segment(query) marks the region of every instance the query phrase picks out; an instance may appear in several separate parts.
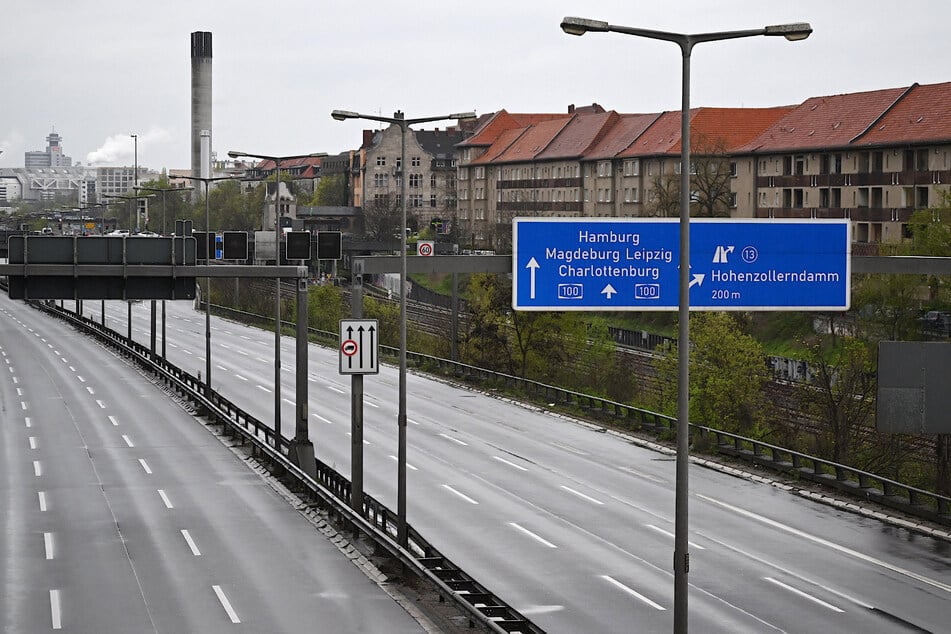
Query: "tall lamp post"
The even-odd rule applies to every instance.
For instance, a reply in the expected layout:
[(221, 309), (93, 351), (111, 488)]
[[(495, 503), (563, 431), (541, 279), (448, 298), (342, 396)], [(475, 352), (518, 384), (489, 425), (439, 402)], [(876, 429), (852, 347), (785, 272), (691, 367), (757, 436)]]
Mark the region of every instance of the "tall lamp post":
[[(280, 266), (280, 239), (281, 235), (280, 218), (280, 172), (282, 164), (292, 160), (321, 157), (328, 156), (324, 152), (298, 155), (276, 156), (255, 154), (237, 151), (229, 151), (228, 156), (232, 158), (249, 158), (261, 160), (269, 160), (275, 162), (275, 215), (274, 224), (275, 246), (275, 265)], [(274, 407), (275, 445), (279, 450), (282, 442), (281, 407), (281, 315), (281, 279), (277, 276), (275, 290), (275, 350)], [(306, 425), (306, 411), (307, 403), (301, 403), (299, 393), (297, 407), (298, 411), (295, 438), (296, 443), (306, 443), (309, 439), (300, 437)], [(266, 231), (266, 205), (265, 213), (262, 219), (262, 231)]]
[[(153, 198), (154, 194), (141, 195), (139, 194), (128, 195), (112, 194), (107, 194), (102, 197), (106, 198), (121, 199), (126, 200), (129, 210), (129, 219), (130, 227), (129, 232), (131, 235), (132, 229), (132, 211), (137, 204), (137, 199)], [(131, 342), (132, 338), (132, 302), (127, 299), (127, 337)]]
[(690, 267), (689, 246), (690, 180), (690, 58), (693, 46), (699, 43), (757, 36), (782, 36), (791, 41), (806, 39), (813, 30), (808, 23), (777, 25), (754, 29), (696, 34), (683, 34), (631, 27), (611, 25), (606, 22), (576, 17), (565, 17), (560, 26), (566, 34), (581, 36), (588, 32), (612, 32), (672, 42), (679, 45), (682, 55), (681, 163), (680, 210), (679, 305), (678, 361), (679, 365), (676, 464), (674, 583), (674, 632), (687, 633), (687, 603), (689, 558), (688, 545), (689, 391), (689, 295)]
[[(166, 235), (166, 220), (167, 216), (166, 201), (166, 194), (170, 191), (181, 192), (190, 191), (194, 189), (193, 187), (139, 187), (138, 190), (157, 192), (161, 193), (162, 199), (162, 227), (161, 236)], [(166, 300), (163, 299), (161, 305), (162, 337), (162, 347), (161, 358), (166, 359)], [(152, 306), (154, 312), (155, 300), (152, 300)]]
[(475, 112), (464, 112), (445, 115), (407, 119), (401, 111), (396, 112), (393, 117), (387, 117), (363, 114), (351, 111), (335, 110), (330, 114), (334, 120), (360, 119), (380, 122), (399, 126), (401, 138), (401, 225), (400, 229), (401, 241), (400, 276), (400, 341), (399, 364), (398, 427), (398, 542), (403, 548), (407, 546), (406, 500), (406, 462), (407, 458), (406, 437), (407, 413), (406, 393), (407, 365), (406, 361), (407, 333), (406, 298), (407, 265), (406, 258), (407, 239), (406, 232), (407, 219), (406, 136), (410, 125), (446, 120), (470, 120), (476, 117)]
[[(162, 219), (162, 235), (165, 235), (167, 231), (166, 226), (166, 194), (169, 192), (181, 192), (190, 191), (194, 189), (193, 187), (148, 187), (144, 186), (135, 188), (138, 190), (161, 193), (162, 199), (162, 210), (163, 214)], [(175, 178), (173, 175), (168, 178)]]
[[(212, 182), (235, 179), (229, 176), (223, 177), (210, 177), (175, 175), (170, 175), (169, 179), (186, 179), (192, 181), (203, 182), (205, 191), (205, 208), (206, 254), (205, 265), (209, 267), (211, 253), (208, 236), (211, 232), (210, 225), (210, 204), (209, 187)], [(205, 392), (206, 396), (211, 394), (211, 340), (210, 317), (210, 277), (206, 277), (205, 316), (206, 363)]]

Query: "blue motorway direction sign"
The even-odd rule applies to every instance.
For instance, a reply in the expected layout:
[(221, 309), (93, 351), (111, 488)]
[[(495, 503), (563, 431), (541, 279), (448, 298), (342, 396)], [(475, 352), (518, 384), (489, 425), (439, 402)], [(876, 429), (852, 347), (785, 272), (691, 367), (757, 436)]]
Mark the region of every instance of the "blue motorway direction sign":
[[(513, 222), (513, 308), (517, 310), (666, 311), (679, 309), (679, 219), (516, 218)], [(848, 220), (766, 220), (692, 219), (690, 223), (690, 310), (848, 310), (850, 299), (850, 226)]]

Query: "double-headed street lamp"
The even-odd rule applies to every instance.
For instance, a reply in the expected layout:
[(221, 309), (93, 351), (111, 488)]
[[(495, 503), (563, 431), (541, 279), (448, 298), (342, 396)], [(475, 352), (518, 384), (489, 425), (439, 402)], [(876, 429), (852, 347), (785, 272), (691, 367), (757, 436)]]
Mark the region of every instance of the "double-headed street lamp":
[(689, 565), (688, 540), (689, 396), (689, 300), (690, 266), (689, 247), (690, 183), (690, 58), (693, 46), (699, 43), (757, 36), (782, 36), (791, 41), (806, 39), (813, 30), (808, 23), (799, 23), (769, 26), (757, 29), (717, 32), (688, 35), (640, 28), (612, 25), (607, 22), (576, 17), (565, 17), (560, 26), (566, 34), (581, 36), (588, 32), (612, 32), (672, 42), (680, 47), (682, 55), (681, 161), (680, 224), (678, 361), (679, 365), (676, 476), (674, 578), (674, 632), (687, 632), (687, 576)]
[[(193, 187), (148, 187), (144, 186), (135, 188), (138, 190), (161, 193), (162, 199), (162, 229), (161, 234), (165, 235), (167, 231), (166, 228), (166, 194), (169, 192), (181, 192), (190, 191), (194, 189)], [(175, 178), (174, 176), (169, 178)]]
[(407, 184), (406, 141), (407, 132), (410, 125), (446, 120), (468, 120), (476, 118), (475, 112), (464, 112), (445, 115), (407, 119), (401, 111), (396, 112), (393, 117), (387, 117), (363, 114), (351, 111), (335, 110), (330, 114), (334, 120), (361, 119), (386, 123), (399, 126), (401, 138), (401, 225), (400, 229), (401, 241), (400, 274), (400, 340), (399, 363), (398, 430), (398, 541), (401, 546), (407, 546), (406, 499), (406, 431), (407, 419), (406, 386), (407, 318), (406, 314), (407, 250)]
[[(145, 191), (160, 192), (162, 196), (162, 229), (161, 234), (163, 237), (167, 233), (166, 224), (167, 213), (166, 204), (166, 194), (171, 191), (178, 192), (192, 191), (194, 187), (163, 187), (159, 188), (142, 186), (135, 189)], [(166, 300), (162, 299), (161, 308), (162, 332), (162, 358), (166, 359)], [(153, 316), (154, 312), (155, 300), (152, 300)], [(154, 340), (154, 323), (152, 332)]]
[(119, 199), (126, 200), (129, 208), (129, 233), (132, 234), (134, 228), (133, 217), (133, 210), (137, 203), (132, 203), (132, 201), (136, 201), (139, 199), (144, 199), (153, 198), (156, 194), (151, 194), (141, 195), (136, 193), (132, 195), (112, 194), (104, 194), (103, 197), (106, 198)]
[[(205, 266), (210, 265), (210, 241), (207, 237), (211, 234), (210, 221), (210, 202), (209, 187), (212, 182), (228, 180), (234, 180), (234, 177), (210, 177), (171, 175), (169, 179), (185, 179), (204, 183), (205, 189), (205, 211), (206, 251)], [(210, 278), (206, 278), (205, 315), (205, 321), (206, 331), (205, 335), (206, 343), (206, 373), (205, 380), (206, 396), (210, 396), (211, 390), (211, 340), (210, 317)]]
[[(275, 246), (275, 265), (280, 266), (281, 211), (280, 204), (280, 178), (281, 166), (288, 161), (310, 158), (316, 158), (328, 156), (325, 152), (297, 155), (279, 156), (263, 155), (230, 150), (227, 155), (232, 158), (248, 158), (273, 161), (275, 165), (275, 215), (274, 224)], [(274, 405), (275, 447), (280, 449), (282, 444), (281, 403), (281, 279), (277, 276), (275, 290), (275, 352)], [(306, 380), (303, 385), (298, 387), (295, 442), (299, 446), (306, 446), (309, 441), (306, 436), (307, 406), (306, 398), (302, 403), (303, 394), (306, 390)], [(262, 219), (262, 232), (267, 230), (266, 204)], [(298, 355), (306, 354), (306, 345), (302, 350), (298, 346)], [(298, 359), (298, 366), (306, 363), (306, 359)]]

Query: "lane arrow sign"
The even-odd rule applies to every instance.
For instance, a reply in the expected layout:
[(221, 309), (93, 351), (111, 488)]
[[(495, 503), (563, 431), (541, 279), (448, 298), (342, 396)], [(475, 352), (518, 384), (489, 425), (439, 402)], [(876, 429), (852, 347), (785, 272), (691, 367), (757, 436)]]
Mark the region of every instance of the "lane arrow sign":
[(533, 256), (525, 267), (530, 269), (530, 299), (535, 299), (536, 295), (536, 287), (535, 283), (536, 277), (536, 270), (541, 267)]
[(601, 292), (601, 294), (604, 294), (609, 301), (613, 296), (613, 295), (617, 293), (616, 289), (609, 283), (605, 287)]

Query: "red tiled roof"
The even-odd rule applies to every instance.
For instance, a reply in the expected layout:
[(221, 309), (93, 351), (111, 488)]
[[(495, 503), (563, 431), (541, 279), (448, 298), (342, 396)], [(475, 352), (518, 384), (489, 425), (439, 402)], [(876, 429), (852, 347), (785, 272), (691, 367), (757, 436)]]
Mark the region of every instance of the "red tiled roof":
[(479, 157), (469, 164), (479, 164), (490, 163), (494, 161), (507, 150), (510, 145), (517, 141), (518, 138), (528, 130), (528, 128), (521, 127), (508, 129), (501, 131), (493, 144)]
[(537, 123), (554, 119), (566, 119), (570, 116), (566, 114), (512, 114), (503, 109), (496, 113), (477, 128), (471, 137), (461, 143), (456, 147), (479, 146), (491, 146), (504, 131), (514, 128), (522, 128), (529, 127)]
[(681, 134), (681, 111), (664, 112), (631, 144), (624, 150), (619, 153), (618, 157), (623, 158), (672, 153), (676, 147), (679, 152), (679, 142)]
[[(707, 139), (717, 144), (722, 143), (725, 151), (731, 151), (753, 140), (782, 118), (794, 110), (795, 106), (782, 106), (766, 108), (700, 108), (695, 111), (691, 119), (691, 140), (692, 150), (703, 151), (702, 143)], [(681, 150), (678, 143), (677, 151)]]
[(566, 119), (555, 119), (537, 123), (527, 128), (506, 150), (495, 159), (500, 162), (519, 162), (533, 160), (540, 152), (544, 151), (557, 135), (563, 130), (570, 120)]
[(738, 148), (736, 152), (755, 151), (765, 151), (770, 152), (794, 149), (811, 149), (846, 146), (892, 106), (907, 91), (906, 87), (811, 98), (802, 103), (748, 144)]
[(599, 138), (584, 154), (584, 158), (590, 160), (607, 159), (612, 158), (627, 149), (649, 127), (663, 115), (656, 113), (650, 114), (622, 114), (610, 130)]
[(908, 91), (882, 118), (875, 122), (868, 131), (855, 140), (855, 145), (875, 145), (923, 142), (945, 142), (951, 138), (951, 82), (937, 84), (923, 85), (913, 85)]
[(615, 111), (594, 113), (588, 111), (580, 113), (576, 110), (574, 115), (546, 148), (537, 154), (538, 159), (580, 158), (589, 147), (603, 137), (607, 131), (611, 131), (620, 117)]

